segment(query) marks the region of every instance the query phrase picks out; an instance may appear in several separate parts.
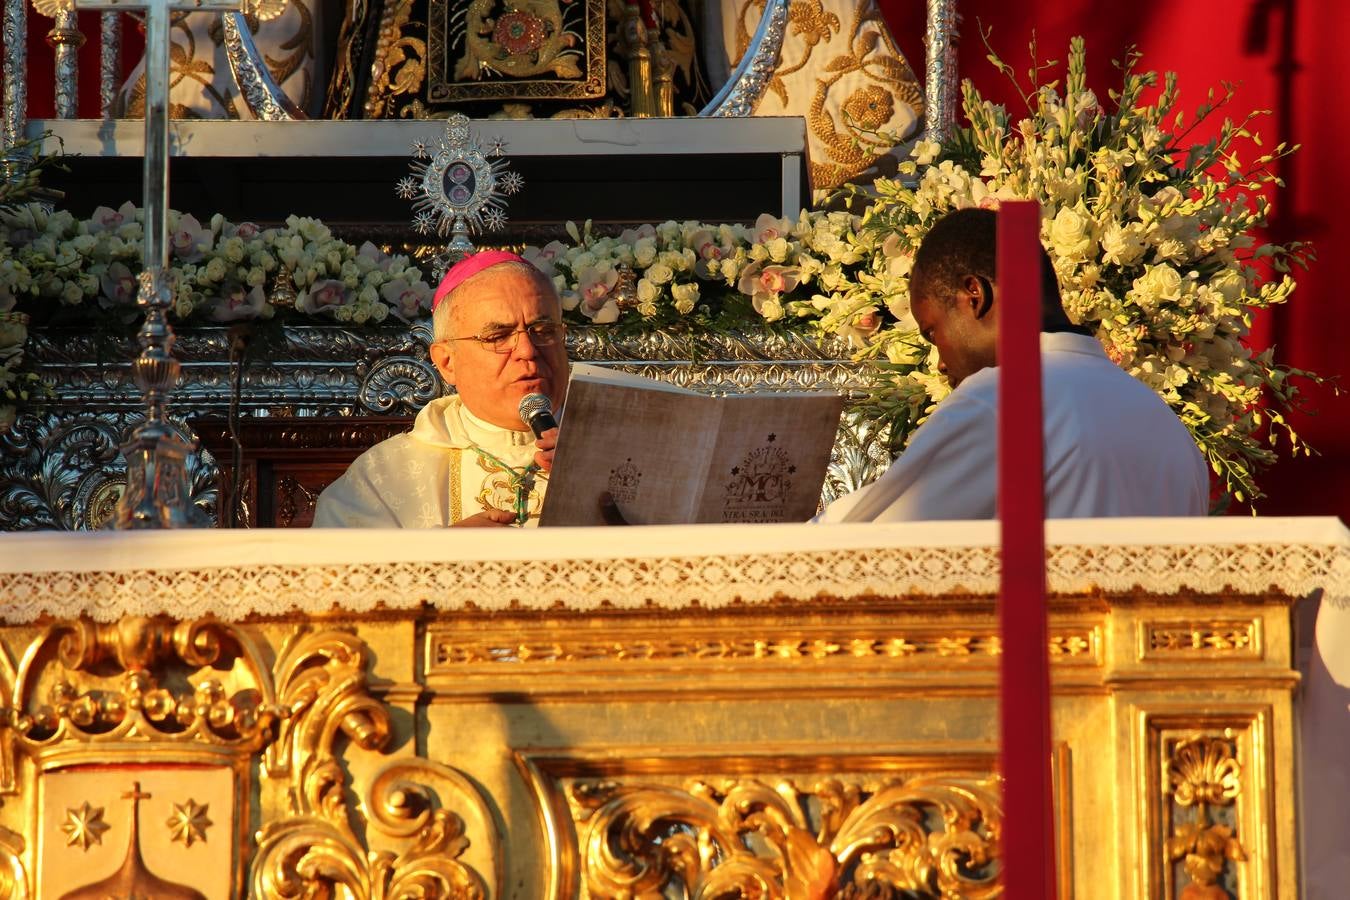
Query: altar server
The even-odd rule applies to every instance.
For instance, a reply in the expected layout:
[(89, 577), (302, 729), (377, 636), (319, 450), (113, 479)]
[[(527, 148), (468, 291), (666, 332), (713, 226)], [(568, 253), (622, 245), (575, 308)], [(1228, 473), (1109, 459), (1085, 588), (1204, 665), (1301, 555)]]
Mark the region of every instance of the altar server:
[[(933, 226), (916, 254), (910, 281), (911, 310), (922, 334), (940, 352), (940, 367), (955, 389), (913, 435), (907, 448), (880, 479), (832, 503), (816, 520), (826, 522), (989, 519), (996, 515), (996, 424), (999, 378), (996, 357), (999, 303), (995, 274), (995, 213), (981, 208), (953, 211)], [(1045, 509), (1047, 518), (1205, 515), (1208, 507), (1208, 477), (1205, 463), (1187, 429), (1156, 393), (1112, 363), (1091, 333), (1071, 323), (1064, 311), (1051, 263), (1042, 249), (1042, 351)]]
[(484, 251), (465, 258), (449, 271), (434, 294), (431, 359), (446, 382), (456, 388), (456, 394), (434, 400), (419, 413), (410, 432), (387, 439), (364, 453), (319, 496), (314, 523), (316, 527), (385, 527), (500, 526), (537, 524), (556, 441), (556, 428), (545, 432), (538, 440), (520, 418), (519, 402), (526, 394), (543, 394), (561, 411), (567, 387), (568, 370), (559, 298), (551, 281), (524, 259), (506, 251)]

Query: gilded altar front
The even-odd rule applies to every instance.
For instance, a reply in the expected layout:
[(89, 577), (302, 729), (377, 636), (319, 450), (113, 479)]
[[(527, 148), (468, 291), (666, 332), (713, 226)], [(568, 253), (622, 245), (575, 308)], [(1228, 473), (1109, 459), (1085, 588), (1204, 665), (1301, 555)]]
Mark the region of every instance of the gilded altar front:
[[(997, 556), (994, 523), (933, 523), (908, 526), (710, 526), (454, 536), (442, 532), (144, 533), (7, 536), (0, 561), (0, 687), (0, 896), (103, 897), (111, 889), (179, 897), (997, 897), (1003, 828), (997, 748)], [(1350, 598), (1350, 538), (1335, 520), (1050, 523), (1048, 559), (1056, 820), (1061, 897), (1296, 897), (1299, 877), (1294, 726), (1298, 686), (1290, 610), (1302, 597)]]

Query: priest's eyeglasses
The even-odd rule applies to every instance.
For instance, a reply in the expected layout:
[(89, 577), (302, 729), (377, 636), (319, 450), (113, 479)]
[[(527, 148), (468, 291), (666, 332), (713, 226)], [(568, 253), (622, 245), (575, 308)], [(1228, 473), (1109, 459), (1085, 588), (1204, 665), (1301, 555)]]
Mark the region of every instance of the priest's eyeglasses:
[(500, 354), (510, 353), (515, 351), (519, 334), (526, 334), (533, 345), (537, 348), (551, 347), (561, 340), (566, 327), (561, 323), (550, 321), (538, 321), (517, 329), (498, 328), (487, 331), (482, 334), (447, 339), (451, 341), (474, 341), (484, 348)]

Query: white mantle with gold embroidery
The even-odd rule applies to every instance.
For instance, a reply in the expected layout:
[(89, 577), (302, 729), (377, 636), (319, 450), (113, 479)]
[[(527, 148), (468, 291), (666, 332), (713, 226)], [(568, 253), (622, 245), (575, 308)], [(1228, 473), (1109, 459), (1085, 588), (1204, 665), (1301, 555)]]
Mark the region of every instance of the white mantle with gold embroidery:
[(314, 521), (315, 527), (378, 528), (441, 528), (490, 509), (513, 511), (519, 502), (526, 516), (523, 525), (537, 525), (549, 477), (534, 466), (535, 438), (531, 432), (506, 429), (487, 422), (469, 412), (456, 394), (431, 401), (418, 413), (411, 431), (385, 440), (358, 457), (341, 477), (328, 486), (319, 498)]

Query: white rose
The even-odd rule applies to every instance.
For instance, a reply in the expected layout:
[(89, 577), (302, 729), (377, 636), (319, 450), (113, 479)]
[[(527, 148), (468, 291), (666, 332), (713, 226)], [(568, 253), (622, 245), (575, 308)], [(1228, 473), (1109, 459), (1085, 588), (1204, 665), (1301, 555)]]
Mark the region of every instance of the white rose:
[(1213, 277), (1209, 283), (1209, 288), (1220, 294), (1228, 304), (1234, 304), (1239, 300), (1246, 288), (1245, 280), (1239, 272), (1229, 269)]
[(662, 285), (672, 280), (674, 273), (670, 266), (660, 262), (656, 262), (649, 267), (645, 274), (645, 278), (656, 285)]
[(684, 256), (680, 253), (675, 251), (664, 251), (658, 254), (657, 261), (657, 265), (663, 265), (670, 268), (674, 272), (682, 272), (687, 271), (689, 267)]
[(650, 265), (655, 261), (658, 252), (654, 242), (650, 239), (642, 239), (633, 247), (633, 258), (638, 267), (645, 268)]
[(1091, 220), (1070, 207), (1064, 207), (1056, 215), (1050, 228), (1050, 240), (1059, 256), (1080, 259), (1087, 257), (1093, 243), (1093, 229)]
[(208, 261), (204, 269), (205, 276), (209, 281), (216, 282), (222, 281), (225, 277), (227, 272), (225, 261), (219, 257), (215, 257)]
[[(646, 278), (642, 278), (637, 282), (636, 289), (636, 295), (640, 304), (647, 305), (653, 304), (655, 300), (660, 294), (660, 288)], [(645, 312), (644, 315), (650, 315)]]
[(1144, 308), (1151, 309), (1161, 302), (1179, 300), (1181, 292), (1181, 275), (1169, 265), (1164, 264), (1148, 267), (1145, 275), (1135, 280), (1133, 284), (1136, 301)]
[(700, 291), (699, 286), (695, 283), (673, 284), (671, 290), (675, 307), (683, 316), (692, 312), (699, 297)]

